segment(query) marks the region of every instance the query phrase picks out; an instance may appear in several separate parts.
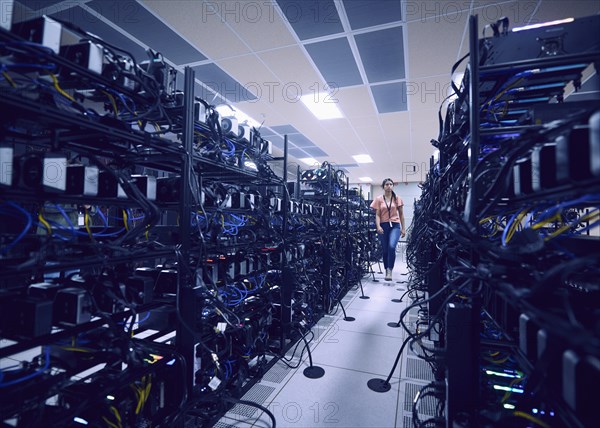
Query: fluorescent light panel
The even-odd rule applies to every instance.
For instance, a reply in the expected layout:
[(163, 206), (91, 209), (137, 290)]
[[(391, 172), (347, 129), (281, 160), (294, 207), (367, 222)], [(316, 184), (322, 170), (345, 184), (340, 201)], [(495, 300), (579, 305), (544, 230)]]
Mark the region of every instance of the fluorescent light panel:
[(374, 162), (370, 155), (366, 154), (361, 154), (357, 155), (354, 155), (352, 156), (357, 163), (372, 163)]
[(300, 98), (303, 103), (311, 112), (316, 117), (320, 120), (326, 120), (330, 119), (343, 118), (342, 112), (340, 110), (337, 105), (337, 101), (328, 94), (323, 93), (306, 94)]
[(565, 19), (552, 21), (541, 23), (529, 25), (521, 27), (514, 28), (511, 32), (516, 32), (526, 30), (538, 28), (555, 25), (567, 23), (575, 21), (574, 20), (574, 18), (567, 18)]
[(373, 182), (373, 179), (372, 178), (367, 176), (368, 177), (359, 177), (359, 180), (362, 182), (369, 183)]
[(307, 158), (301, 158), (300, 161), (301, 161), (307, 165), (312, 166), (319, 164), (319, 160), (318, 162), (316, 159), (309, 157)]

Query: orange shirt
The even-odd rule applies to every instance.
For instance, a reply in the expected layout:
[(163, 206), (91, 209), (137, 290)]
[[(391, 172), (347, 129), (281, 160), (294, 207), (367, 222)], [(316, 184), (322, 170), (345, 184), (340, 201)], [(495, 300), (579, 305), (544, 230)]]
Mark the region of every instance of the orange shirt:
[(374, 199), (370, 206), (372, 208), (376, 210), (379, 214), (381, 222), (389, 222), (400, 223), (400, 219), (398, 207), (402, 207), (404, 205), (401, 198), (397, 197), (395, 202), (392, 199), (391, 203), (386, 203), (383, 194)]

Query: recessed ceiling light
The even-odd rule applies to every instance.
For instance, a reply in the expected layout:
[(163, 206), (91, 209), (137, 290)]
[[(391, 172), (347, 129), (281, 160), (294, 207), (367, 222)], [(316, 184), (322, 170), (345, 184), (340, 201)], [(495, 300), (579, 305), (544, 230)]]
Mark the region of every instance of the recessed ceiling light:
[(316, 159), (312, 158), (308, 157), (310, 158), (301, 158), (300, 161), (301, 161), (307, 165), (312, 166), (318, 165), (319, 163)]
[(343, 118), (342, 112), (340, 110), (337, 105), (337, 100), (333, 98), (328, 94), (324, 93), (313, 93), (302, 96), (300, 98), (304, 105), (320, 120)]
[(362, 182), (368, 183), (373, 182), (373, 179), (370, 177), (359, 177), (359, 180)]
[(366, 154), (358, 154), (360, 155), (356, 155), (352, 156), (357, 163), (372, 163), (374, 162), (370, 155)]

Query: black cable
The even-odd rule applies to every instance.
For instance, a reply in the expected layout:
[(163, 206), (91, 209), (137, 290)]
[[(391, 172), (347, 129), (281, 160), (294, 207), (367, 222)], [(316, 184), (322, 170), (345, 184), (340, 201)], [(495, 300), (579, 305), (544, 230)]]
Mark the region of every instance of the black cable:
[(276, 421), (275, 417), (271, 411), (270, 411), (265, 407), (257, 403), (245, 400), (237, 399), (230, 397), (223, 397), (223, 400), (230, 403), (235, 404), (240, 404), (258, 408), (264, 412), (268, 415), (272, 422), (272, 428), (276, 428)]

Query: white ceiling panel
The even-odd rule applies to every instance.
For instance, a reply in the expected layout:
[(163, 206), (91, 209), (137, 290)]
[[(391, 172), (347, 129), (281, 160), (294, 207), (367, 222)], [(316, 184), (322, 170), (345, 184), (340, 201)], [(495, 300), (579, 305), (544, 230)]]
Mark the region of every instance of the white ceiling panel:
[(370, 96), (368, 87), (364, 86), (356, 86), (358, 87), (342, 88), (340, 89), (331, 96), (339, 101), (339, 106), (346, 118), (353, 120), (360, 120), (366, 116), (369, 116), (375, 118), (377, 113), (373, 103), (371, 103), (369, 98)]
[[(258, 55), (265, 63), (268, 68), (278, 77), (279, 82), (272, 83), (274, 95), (279, 98), (284, 97), (292, 97), (294, 93), (305, 94), (319, 92), (323, 89), (324, 83), (321, 77), (309, 61), (307, 55), (302, 47), (298, 46), (287, 47), (259, 53)], [(285, 95), (289, 92), (290, 95)]]
[(455, 61), (458, 49), (460, 45), (467, 20), (467, 14), (460, 14), (457, 20), (431, 19), (423, 21), (414, 21), (407, 24), (409, 57), (408, 68), (408, 81), (418, 77), (433, 76), (448, 73)]
[[(220, 2), (211, 2), (180, 0), (142, 0), (147, 7), (163, 19), (171, 26), (178, 29), (181, 34), (205, 55), (214, 60), (250, 53), (248, 47), (237, 35), (233, 33), (225, 18), (221, 16)], [(168, 53), (164, 54), (168, 58)]]
[(227, 0), (225, 1), (213, 2), (217, 7), (223, 19), (248, 46), (255, 52), (291, 45), (296, 43), (295, 39), (288, 29), (280, 15), (271, 3), (264, 1), (249, 1)]

